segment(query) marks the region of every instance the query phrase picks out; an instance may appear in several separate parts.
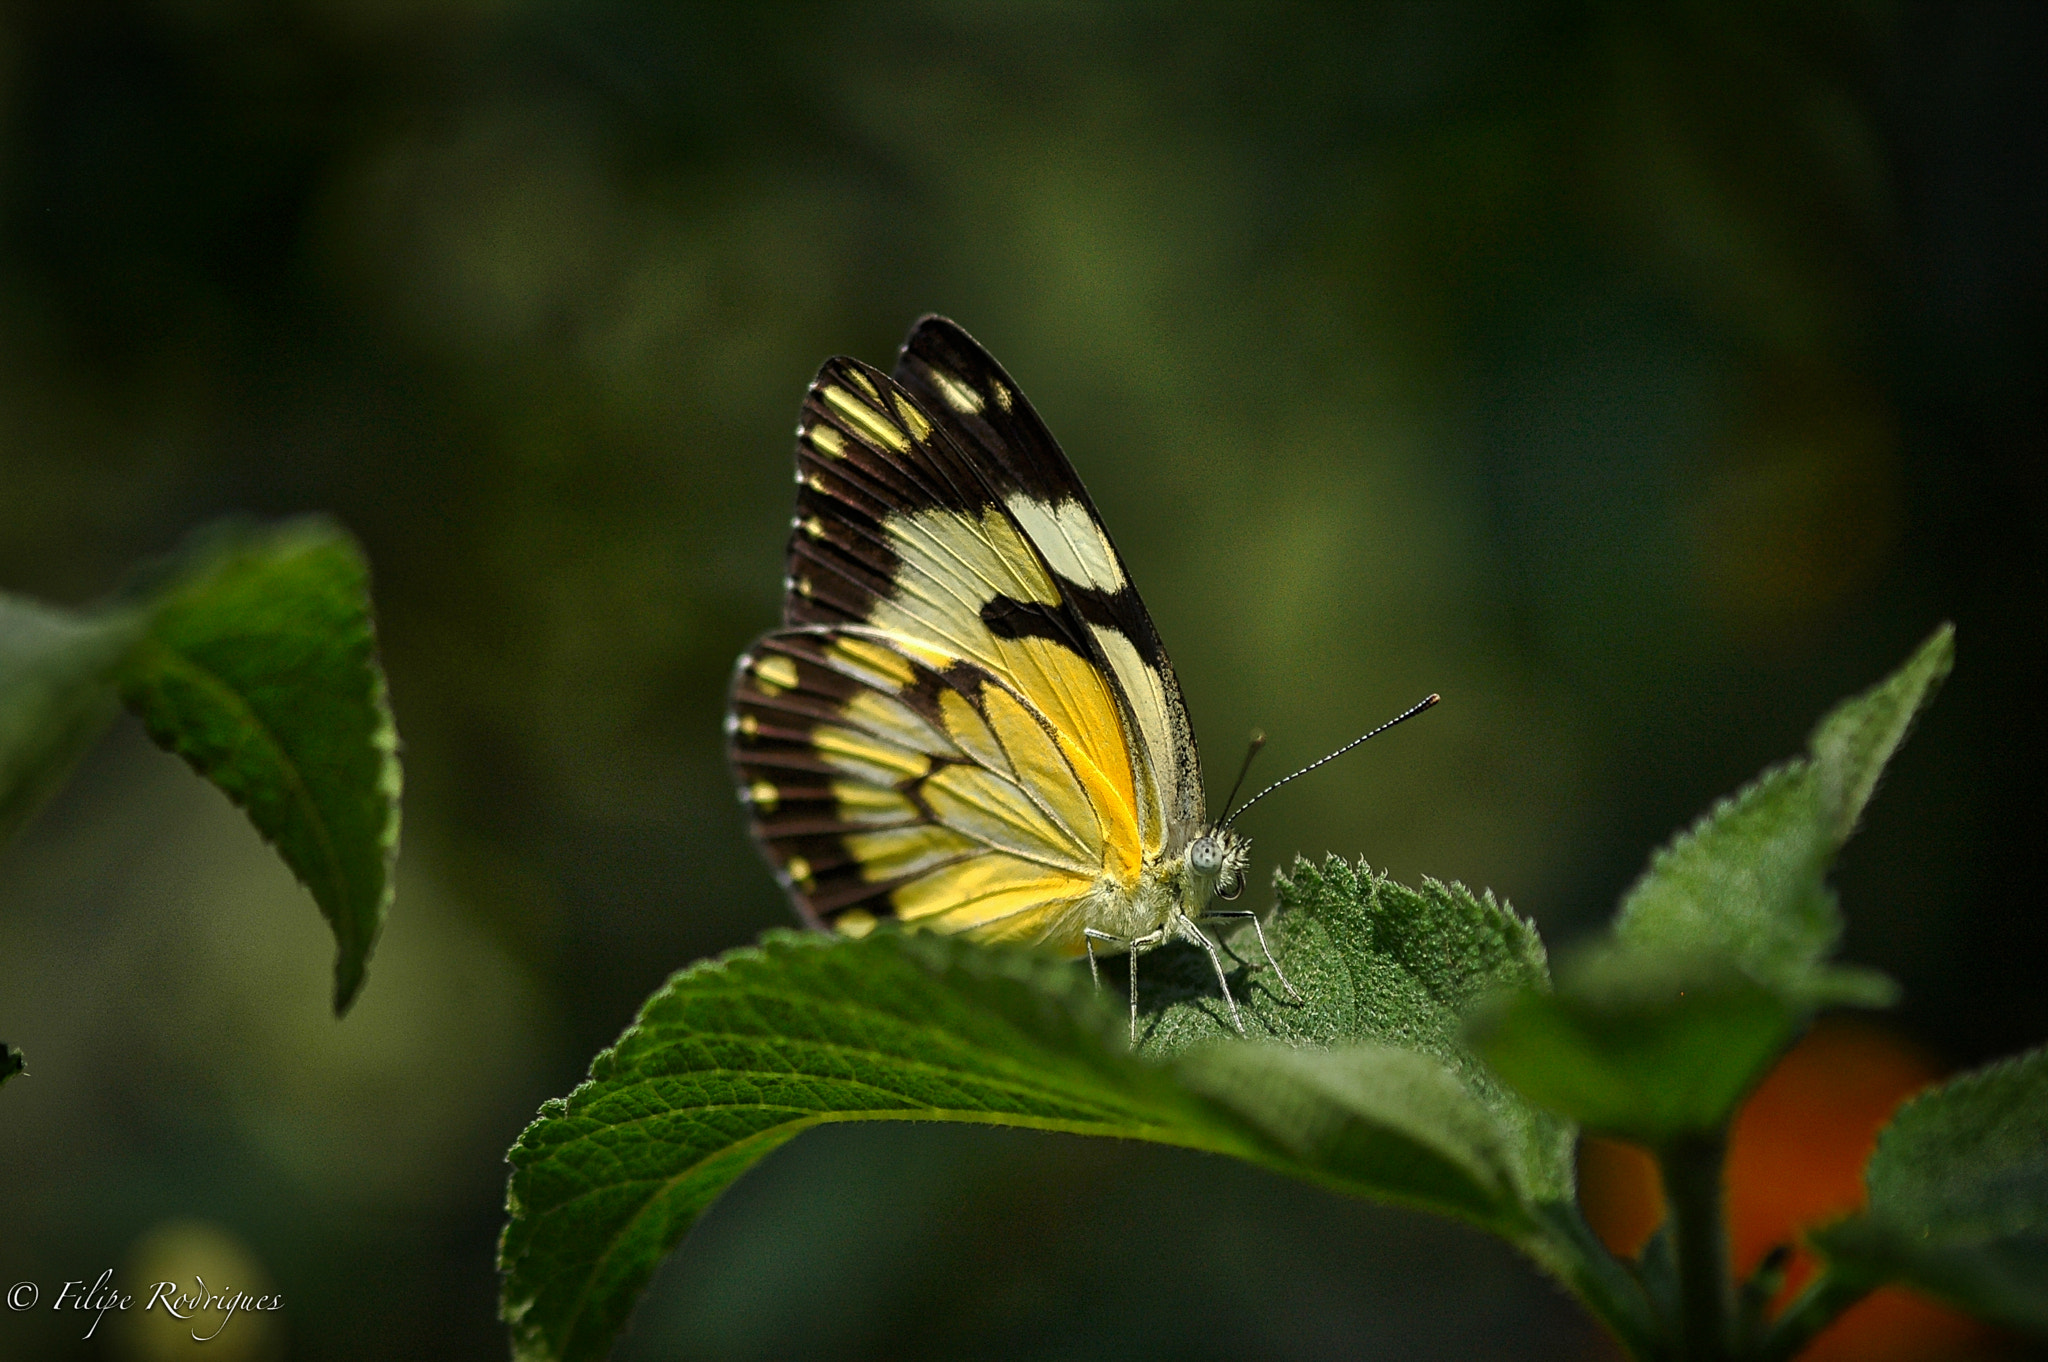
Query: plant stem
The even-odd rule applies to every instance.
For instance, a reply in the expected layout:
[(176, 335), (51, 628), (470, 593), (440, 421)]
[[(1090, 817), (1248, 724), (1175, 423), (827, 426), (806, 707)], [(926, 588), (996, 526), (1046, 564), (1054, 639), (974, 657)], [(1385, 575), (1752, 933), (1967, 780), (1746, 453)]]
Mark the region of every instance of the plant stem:
[(1659, 1161), (1673, 1232), (1673, 1245), (1678, 1278), (1680, 1315), (1678, 1356), (1685, 1362), (1728, 1362), (1733, 1302), (1730, 1267), (1723, 1214), (1722, 1181), (1726, 1147), (1726, 1128), (1676, 1139), (1659, 1151)]
[(1847, 1281), (1828, 1270), (1823, 1270), (1803, 1289), (1770, 1326), (1754, 1354), (1758, 1362), (1782, 1362), (1795, 1356), (1845, 1310), (1862, 1299), (1872, 1288), (1871, 1284)]
[(1656, 1313), (1635, 1276), (1611, 1254), (1586, 1223), (1576, 1203), (1567, 1201), (1537, 1207), (1542, 1233), (1523, 1243), (1526, 1252), (1577, 1296), (1594, 1315), (1600, 1319), (1638, 1362), (1660, 1362), (1670, 1356)]

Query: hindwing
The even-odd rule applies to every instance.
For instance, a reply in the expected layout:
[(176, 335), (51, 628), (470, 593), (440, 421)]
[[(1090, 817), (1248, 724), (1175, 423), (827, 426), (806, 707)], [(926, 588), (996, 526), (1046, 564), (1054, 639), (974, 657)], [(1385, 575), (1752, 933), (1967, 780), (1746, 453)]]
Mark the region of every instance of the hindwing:
[(1026, 694), (981, 664), (916, 648), (886, 631), (856, 626), (812, 626), (771, 633), (742, 657), (735, 674), (731, 723), (732, 759), (759, 843), (805, 916), (860, 935), (882, 916), (981, 936), (1079, 947), (1085, 900), (1105, 882), (1135, 885), (1142, 855), (1129, 805), (1128, 779), (1098, 765), (1094, 751), (1057, 727)]

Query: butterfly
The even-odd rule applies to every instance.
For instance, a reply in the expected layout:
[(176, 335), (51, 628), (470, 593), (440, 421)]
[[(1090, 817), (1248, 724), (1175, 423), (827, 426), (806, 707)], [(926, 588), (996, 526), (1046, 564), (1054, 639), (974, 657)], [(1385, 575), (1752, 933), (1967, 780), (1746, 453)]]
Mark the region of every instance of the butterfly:
[(1167, 941), (1187, 941), (1207, 953), (1238, 1032), (1245, 1027), (1207, 923), (1248, 919), (1275, 975), (1292, 995), (1253, 912), (1212, 908), (1242, 891), (1250, 844), (1225, 821), (1209, 822), (1198, 750), (1177, 680), (1148, 613), (1077, 473), (1007, 372), (955, 322), (929, 315), (913, 326), (892, 375), (845, 356), (826, 361), (808, 391), (797, 428), (796, 504), (788, 550), (782, 627), (758, 640), (736, 663), (727, 721), (730, 762), (758, 844), (803, 918), (857, 938), (884, 921), (1097, 958), (1098, 949), (1129, 954), (1132, 1040), (1137, 1041), (1137, 955)]

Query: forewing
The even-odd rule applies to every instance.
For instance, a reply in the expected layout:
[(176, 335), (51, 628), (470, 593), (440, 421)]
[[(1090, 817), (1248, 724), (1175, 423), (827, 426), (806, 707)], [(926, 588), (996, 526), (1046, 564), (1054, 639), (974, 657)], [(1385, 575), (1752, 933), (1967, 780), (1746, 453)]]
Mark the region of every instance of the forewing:
[(899, 356), (894, 377), (983, 476), (994, 495), (1041, 554), (1057, 582), (1068, 632), (1086, 633), (1114, 675), (1154, 768), (1165, 774), (1171, 815), (1185, 828), (1202, 822), (1205, 800), (1196, 745), (1174, 672), (1149, 616), (1080, 478), (1024, 395), (990, 354), (950, 319), (930, 315), (915, 325)]
[(806, 398), (799, 426), (797, 505), (789, 552), (785, 624), (863, 626), (881, 631), (935, 666), (961, 660), (980, 666), (1022, 697), (1058, 731), (1106, 794), (1105, 815), (1135, 826), (1140, 844), (1151, 852), (1162, 846), (1181, 784), (1172, 724), (1179, 707), (1123, 635), (1075, 603), (1076, 584), (1047, 560), (1046, 547), (1016, 513), (1033, 514), (1036, 502), (999, 490), (1010, 476), (981, 452), (965, 450), (924, 404), (894, 380), (857, 361), (839, 358), (824, 365)]
[(1136, 884), (1140, 847), (1100, 775), (1031, 700), (991, 670), (965, 658), (937, 658), (930, 649), (866, 626), (811, 626), (772, 633), (742, 657), (734, 675), (729, 753), (755, 836), (802, 912), (813, 921), (860, 934), (882, 918), (1079, 950), (1085, 899), (1106, 876)]

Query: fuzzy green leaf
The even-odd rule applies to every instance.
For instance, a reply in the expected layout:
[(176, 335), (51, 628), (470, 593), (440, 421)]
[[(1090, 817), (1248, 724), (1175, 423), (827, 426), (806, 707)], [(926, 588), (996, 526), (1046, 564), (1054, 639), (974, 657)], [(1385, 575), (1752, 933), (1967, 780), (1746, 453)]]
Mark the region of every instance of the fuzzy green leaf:
[(1682, 954), (1704, 952), (1733, 962), (1755, 979), (1816, 1007), (1833, 1002), (1880, 1006), (1890, 1001), (1891, 986), (1870, 972), (1830, 968), (1822, 963), (1838, 942), (1841, 926), (1837, 903), (1824, 878), (1833, 857), (1852, 832), (1885, 766), (1952, 665), (1953, 629), (1944, 624), (1887, 680), (1838, 706), (1818, 724), (1809, 741), (1809, 756), (1769, 771), (1658, 852), (1620, 907), (1614, 934), (1624, 943)]
[(1524, 985), (1474, 1015), (1469, 1036), (1491, 1066), (1523, 1094), (1596, 1130), (1654, 1145), (1719, 1127), (1817, 1008), (1833, 1004), (1882, 1006), (1896, 991), (1882, 974), (1827, 962), (1841, 932), (1840, 914), (1826, 875), (1836, 852), (1854, 829), (1886, 763), (1951, 666), (1953, 630), (1943, 625), (1890, 678), (1833, 710), (1813, 731), (1809, 756), (1769, 771), (1660, 850), (1623, 901), (1610, 939), (1579, 956), (1552, 993)]
[(1172, 1067), (1187, 1085), (1236, 1117), (1238, 1128), (1261, 1135), (1271, 1151), (1257, 1161), (1355, 1195), (1399, 1202), (1458, 1216), (1512, 1234), (1517, 1231), (1517, 1174), (1509, 1144), (1494, 1116), (1442, 1064), (1412, 1051), (1367, 1043), (1326, 1050), (1296, 1049), (1277, 1042), (1242, 1043), (1223, 1039), (1184, 1053)]
[(1728, 962), (1608, 945), (1573, 958), (1561, 972), (1556, 992), (1518, 991), (1475, 1013), (1467, 1034), (1489, 1065), (1524, 1095), (1597, 1131), (1658, 1147), (1681, 1135), (1710, 1131), (1719, 1126), (1805, 1023), (1805, 1012)]
[[(1428, 880), (1414, 889), (1333, 857), (1319, 867), (1302, 858), (1275, 880), (1279, 911), (1266, 937), (1302, 999), (1290, 999), (1273, 979), (1249, 923), (1221, 935), (1241, 968), (1232, 973), (1233, 989), (1267, 1036), (1320, 1046), (1367, 1039), (1417, 1049), (1476, 1071), (1458, 1038), (1459, 1018), (1473, 1002), (1504, 986), (1548, 986), (1547, 954), (1532, 925), (1488, 894), (1477, 896), (1463, 886)], [(1175, 946), (1141, 957), (1139, 981), (1141, 1009), (1149, 1013), (1140, 1037), (1148, 1050), (1161, 1054), (1234, 1033), (1206, 956), (1192, 947)], [(1104, 970), (1119, 972), (1114, 956)]]
[(345, 1011), (359, 987), (390, 898), (398, 830), (400, 774), (396, 735), (374, 646), (366, 564), (351, 538), (326, 521), (302, 520), (266, 529), (214, 530), (163, 570), (144, 596), (151, 606), (149, 634), (128, 658), (121, 677), (123, 697), (159, 744), (181, 756), (235, 800), (311, 892), (337, 938), (335, 1010)]
[(1953, 667), (1954, 627), (1943, 623), (1891, 677), (1843, 704), (1823, 719), (1808, 739), (1811, 758), (1818, 775), (1818, 798), (1833, 845), (1838, 848), (1851, 836), (1886, 766)]
[[(1275, 880), (1280, 910), (1266, 935), (1298, 998), (1290, 998), (1273, 978), (1249, 924), (1221, 937), (1240, 967), (1229, 975), (1250, 1035), (1322, 1048), (1368, 1043), (1423, 1054), (1444, 1067), (1502, 1131), (1518, 1185), (1532, 1202), (1570, 1197), (1573, 1134), (1568, 1125), (1503, 1086), (1462, 1040), (1459, 1027), (1475, 1002), (1507, 987), (1549, 988), (1547, 956), (1533, 925), (1489, 894), (1428, 879), (1415, 889), (1333, 857), (1319, 867), (1303, 859)], [(1141, 1047), (1149, 1054), (1171, 1054), (1206, 1041), (1236, 1039), (1207, 956), (1181, 945), (1140, 957)], [(1105, 972), (1120, 978), (1118, 962), (1110, 961)]]
[(1655, 856), (1650, 868), (1625, 897), (1613, 934), (1622, 943), (1678, 955), (1698, 951), (1738, 962), (1757, 978), (1790, 983), (1833, 946), (1840, 933), (1839, 911), (1824, 876), (1834, 850), (1820, 814), (1813, 769), (1803, 760), (1774, 769), (1714, 809)]
[[(1436, 1055), (1341, 1034), (1332, 1049), (1202, 1038), (1191, 1029), (1221, 1002), (1214, 994), (1166, 1003), (1193, 1013), (1164, 1060), (1130, 1053), (1122, 1013), (1092, 991), (1085, 967), (950, 938), (883, 931), (858, 942), (786, 933), (676, 974), (568, 1100), (549, 1102), (511, 1151), (510, 1219), (501, 1248), (505, 1311), (521, 1358), (583, 1359), (605, 1354), (653, 1269), (713, 1198), (751, 1165), (805, 1128), (830, 1121), (900, 1119), (980, 1122), (1147, 1140), (1227, 1154), (1349, 1193), (1391, 1200), (1469, 1219), (1562, 1262), (1567, 1251), (1533, 1244), (1546, 1233), (1532, 1198), (1569, 1184), (1569, 1132), (1545, 1116), (1511, 1127), (1497, 1113), (1520, 1102), (1491, 1085), (1490, 1100)], [(1342, 983), (1345, 973), (1324, 955), (1331, 937), (1372, 922), (1370, 884), (1341, 871), (1351, 893), (1315, 875), (1317, 906), (1301, 902), (1281, 921), (1277, 944), (1316, 1008), (1314, 987)], [(1249, 1021), (1270, 1037), (1296, 1015), (1239, 977)], [(1524, 924), (1498, 909), (1506, 957), (1540, 973), (1541, 956)], [(1346, 987), (1338, 1012), (1368, 1011), (1392, 1021), (1406, 1002)], [(1456, 1036), (1419, 1009), (1412, 1031), (1454, 1048)], [(1437, 901), (1418, 895), (1446, 912), (1469, 912), (1473, 900), (1439, 888)], [(1544, 1132), (1542, 1176), (1532, 1176), (1531, 1130)], [(1391, 957), (1401, 926), (1381, 921)], [(1153, 983), (1141, 968), (1141, 998)]]
[(1836, 1274), (1872, 1284), (1896, 1278), (2009, 1327), (2048, 1338), (2048, 1049), (2039, 1049), (1948, 1081), (1905, 1104), (1883, 1132), (1865, 1173), (1869, 1208), (1862, 1214), (1813, 1235)]
[(0, 842), (25, 823), (119, 711), (115, 673), (141, 634), (141, 618), (132, 611), (89, 618), (0, 594)]

